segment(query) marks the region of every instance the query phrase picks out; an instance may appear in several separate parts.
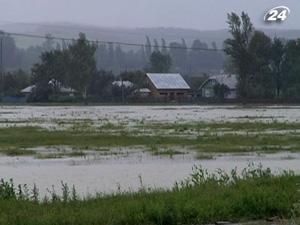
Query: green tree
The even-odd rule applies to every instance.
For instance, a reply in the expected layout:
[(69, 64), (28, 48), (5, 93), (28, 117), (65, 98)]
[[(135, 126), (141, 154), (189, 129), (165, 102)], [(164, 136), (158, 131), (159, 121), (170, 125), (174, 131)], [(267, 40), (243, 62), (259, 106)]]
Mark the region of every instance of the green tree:
[(115, 78), (112, 72), (108, 72), (103, 70), (100, 70), (93, 74), (92, 77), (88, 90), (89, 90), (89, 94), (95, 96), (98, 100), (102, 101), (106, 101), (111, 99), (110, 98), (112, 97), (112, 82), (113, 82)]
[(213, 88), (214, 88), (214, 93), (217, 99), (221, 101), (223, 101), (228, 93), (230, 92), (230, 89), (225, 84), (221, 84), (217, 83)]
[[(67, 77), (69, 73), (69, 54), (68, 50), (53, 50), (55, 51), (45, 52), (39, 57), (41, 62), (34, 65), (32, 69), (32, 82), (37, 86), (35, 95), (33, 98), (37, 101), (46, 101), (49, 99), (49, 95), (58, 93), (61, 85), (65, 85), (67, 81)], [(53, 80), (52, 87), (49, 86), (49, 81)]]
[(272, 77), (271, 69), (270, 65), (271, 61), (272, 49), (272, 40), (266, 35), (261, 31), (255, 31), (250, 41), (249, 46), (249, 51), (251, 55), (252, 59), (252, 63), (250, 66), (250, 72), (251, 76), (249, 82), (249, 90), (248, 97), (257, 98), (274, 98), (275, 94), (275, 83)]
[(168, 73), (171, 67), (172, 63), (171, 57), (168, 55), (164, 55), (160, 52), (153, 52), (151, 55), (150, 59), (151, 65), (151, 72), (158, 73)]
[(275, 79), (276, 87), (276, 96), (278, 99), (281, 95), (282, 89), (283, 82), (284, 84), (283, 66), (285, 62), (286, 56), (285, 46), (282, 40), (278, 38), (274, 38), (272, 45), (271, 54), (271, 68), (274, 81)]
[(137, 88), (143, 88), (147, 86), (147, 84), (145, 78), (145, 73), (143, 71), (139, 71), (139, 70), (137, 71), (126, 71), (121, 73), (119, 77), (120, 78), (123, 80), (129, 81), (133, 83), (136, 89)]
[(291, 40), (287, 42), (285, 49), (285, 59), (283, 65), (283, 69), (284, 79), (282, 79), (282, 89), (283, 97), (288, 98), (299, 98), (300, 94), (300, 75), (299, 77), (300, 71), (300, 39), (296, 39), (298, 40)]
[(9, 72), (4, 75), (4, 95), (11, 96), (16, 96), (20, 94), (20, 90), (24, 89), (26, 87), (30, 84), (29, 81), (30, 81), (29, 76), (27, 73), (21, 70), (20, 70), (13, 72)]
[(84, 34), (80, 32), (79, 38), (74, 44), (70, 46), (69, 51), (69, 65), (68, 82), (72, 88), (80, 93), (86, 102), (88, 88), (93, 74), (96, 73), (96, 67), (95, 54), (96, 48), (94, 44), (89, 43)]
[(232, 61), (237, 70), (239, 77), (238, 76), (239, 86), (238, 88), (240, 97), (247, 98), (249, 93), (249, 83), (251, 76), (251, 66), (253, 62), (252, 56), (249, 50), (249, 46), (251, 38), (252, 38), (254, 29), (249, 17), (245, 12), (242, 12), (241, 17), (234, 13), (228, 14), (229, 31), (232, 36), (233, 37), (224, 41), (224, 47), (225, 53), (229, 55), (232, 59)]

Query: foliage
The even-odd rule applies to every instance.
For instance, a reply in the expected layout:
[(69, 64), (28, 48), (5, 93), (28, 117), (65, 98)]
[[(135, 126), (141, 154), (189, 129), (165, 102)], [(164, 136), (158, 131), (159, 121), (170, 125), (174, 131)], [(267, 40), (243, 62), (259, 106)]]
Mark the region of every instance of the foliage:
[(250, 79), (252, 75), (251, 67), (253, 64), (253, 58), (250, 52), (250, 42), (253, 35), (254, 29), (249, 17), (245, 12), (242, 12), (241, 17), (234, 13), (228, 14), (229, 31), (232, 36), (232, 39), (228, 39), (224, 41), (225, 53), (228, 54), (232, 59), (232, 61), (236, 68), (239, 76), (238, 78), (239, 82), (239, 93), (242, 98), (247, 98), (249, 94), (249, 85)]
[[(55, 50), (44, 52), (41, 56), (41, 63), (35, 64), (32, 70), (32, 81), (37, 87), (33, 97), (37, 101), (49, 100), (49, 95), (59, 93), (61, 87), (66, 87), (71, 88), (81, 94), (85, 100), (87, 96), (88, 87), (90, 84), (92, 76), (96, 73), (96, 65), (94, 57), (96, 48), (87, 41), (84, 34), (80, 34), (79, 39), (73, 44), (69, 46), (69, 48), (61, 50)], [(51, 80), (52, 87), (49, 85)]]
[(95, 96), (100, 99), (106, 99), (111, 97), (112, 95), (112, 83), (115, 79), (114, 74), (111, 72), (107, 72), (103, 70), (99, 71), (96, 71), (98, 72), (92, 74), (91, 80), (88, 89), (88, 94), (92, 96)]
[(8, 155), (33, 155), (37, 153), (28, 149), (36, 147), (42, 147), (65, 146), (74, 147), (83, 151), (103, 147), (130, 147), (139, 146), (148, 149), (149, 146), (156, 146), (163, 149), (166, 146), (170, 147), (173, 152), (180, 150), (194, 151), (207, 153), (260, 152), (294, 151), (297, 152), (300, 150), (300, 135), (298, 131), (300, 127), (300, 123), (281, 123), (277, 122), (269, 123), (251, 122), (237, 123), (213, 123), (153, 124), (146, 124), (134, 126), (122, 126), (107, 124), (106, 126), (96, 127), (89, 123), (85, 122), (78, 122), (65, 127), (64, 123), (57, 129), (51, 131), (35, 127), (18, 127), (0, 128), (0, 153)]
[(30, 83), (30, 75), (25, 72), (21, 70), (17, 70), (19, 71), (5, 73), (4, 76), (4, 88), (3, 86), (4, 95), (11, 96), (16, 96), (20, 95), (20, 90), (21, 90), (27, 87)]
[(300, 81), (298, 75), (300, 71), (300, 55), (299, 40), (290, 40), (286, 42), (278, 38), (271, 39), (261, 31), (255, 31), (247, 14), (243, 12), (240, 18), (236, 13), (228, 14), (228, 18), (229, 30), (233, 38), (228, 39), (224, 42), (225, 48), (225, 53), (230, 56), (229, 62), (232, 62), (230, 70), (236, 72), (239, 76), (239, 96), (245, 99), (250, 98), (261, 99), (275, 99), (273, 98), (297, 99), (300, 93)]
[(254, 32), (249, 44), (249, 52), (252, 58), (252, 63), (250, 68), (250, 72), (251, 76), (249, 82), (248, 97), (253, 98), (261, 98), (270, 99), (275, 97), (275, 90), (276, 88), (275, 83), (271, 69), (270, 64), (272, 53), (272, 40), (261, 31), (254, 31)]
[(230, 91), (230, 90), (226, 85), (217, 83), (214, 87), (214, 92), (216, 97), (220, 100), (224, 100), (224, 99), (226, 96)]
[(168, 55), (163, 55), (161, 52), (157, 51), (152, 53), (150, 58), (151, 66), (150, 71), (154, 73), (168, 73), (170, 69), (172, 64), (172, 60), (170, 56)]
[(94, 57), (96, 49), (96, 47), (88, 42), (84, 34), (82, 32), (75, 44), (71, 45), (68, 50), (69, 51), (68, 76), (68, 82), (70, 85), (70, 87), (79, 92), (85, 100), (87, 98), (88, 86), (90, 84), (92, 75), (96, 72), (96, 62)]
[(288, 98), (295, 97), (299, 96), (300, 92), (300, 79), (299, 75), (300, 71), (300, 39), (296, 39), (298, 40), (291, 40), (286, 43), (285, 50), (284, 60), (283, 64), (284, 78), (282, 82), (283, 95)]

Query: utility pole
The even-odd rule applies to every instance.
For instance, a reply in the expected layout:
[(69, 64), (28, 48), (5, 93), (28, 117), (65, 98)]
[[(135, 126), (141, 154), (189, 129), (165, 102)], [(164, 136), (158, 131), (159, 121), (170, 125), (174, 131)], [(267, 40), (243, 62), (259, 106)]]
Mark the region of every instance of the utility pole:
[(122, 75), (121, 78), (121, 82), (122, 96), (122, 102), (124, 105), (125, 100), (124, 91), (124, 85)]

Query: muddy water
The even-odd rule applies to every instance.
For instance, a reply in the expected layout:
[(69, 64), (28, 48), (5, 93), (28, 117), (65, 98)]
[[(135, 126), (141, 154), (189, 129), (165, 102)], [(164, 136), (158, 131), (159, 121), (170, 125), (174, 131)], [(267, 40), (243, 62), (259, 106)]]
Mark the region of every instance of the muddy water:
[(228, 171), (236, 167), (240, 170), (246, 167), (250, 163), (262, 163), (264, 167), (271, 167), (274, 171), (289, 170), (293, 170), (300, 174), (300, 154), (296, 153), (282, 153), (263, 155), (251, 154), (253, 155), (222, 155), (217, 156), (212, 160), (195, 160), (191, 155), (184, 155), (171, 157), (162, 157), (152, 156), (146, 153), (140, 153), (127, 156), (96, 157), (95, 155), (81, 158), (48, 159), (44, 160), (36, 159), (29, 157), (0, 157), (0, 165), (1, 177), (8, 179), (13, 178), (16, 183), (27, 184), (31, 185), (35, 183), (39, 188), (42, 195), (47, 193), (46, 189), (54, 185), (59, 192), (61, 180), (71, 185), (75, 185), (79, 193), (84, 196), (98, 192), (109, 193), (117, 191), (119, 189), (137, 191), (141, 186), (141, 182), (145, 187), (160, 188), (171, 188), (175, 182), (182, 180), (190, 174), (194, 165), (201, 165), (211, 171), (221, 168)]
[[(46, 189), (54, 185), (58, 191), (62, 180), (70, 185), (74, 184), (81, 195), (93, 194), (98, 191), (108, 193), (117, 191), (119, 186), (122, 190), (137, 190), (143, 185), (147, 187), (156, 187), (167, 188), (172, 186), (175, 182), (183, 179), (191, 173), (193, 165), (201, 165), (211, 171), (221, 168), (228, 171), (236, 167), (240, 169), (245, 167), (251, 162), (260, 163), (275, 170), (289, 169), (300, 172), (300, 154), (283, 153), (268, 155), (228, 155), (216, 156), (214, 160), (197, 160), (191, 155), (176, 156), (172, 158), (151, 156), (145, 153), (139, 153), (126, 156), (110, 156), (106, 157), (91, 155), (84, 158), (44, 159), (37, 159), (30, 157), (0, 157), (0, 176), (7, 179), (12, 178), (18, 183), (32, 185), (36, 183), (40, 190), (41, 194), (47, 194)], [(60, 107), (0, 106), (0, 127), (30, 125), (52, 128), (57, 128), (59, 121), (70, 122), (88, 120), (95, 124), (116, 123), (133, 124), (143, 122), (182, 122), (203, 121), (207, 122), (220, 121), (247, 121), (251, 120), (260, 121), (279, 121), (300, 122), (300, 106), (279, 106), (247, 108), (231, 105), (233, 106), (170, 106), (166, 107), (158, 106), (124, 106), (74, 107)]]

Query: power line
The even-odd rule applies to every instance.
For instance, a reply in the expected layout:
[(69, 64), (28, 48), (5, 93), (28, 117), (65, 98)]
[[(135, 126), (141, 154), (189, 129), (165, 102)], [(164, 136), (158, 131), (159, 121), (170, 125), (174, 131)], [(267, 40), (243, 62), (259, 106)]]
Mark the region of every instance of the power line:
[[(63, 41), (70, 41), (72, 42), (77, 40), (74, 38), (59, 37), (53, 36), (45, 37), (47, 36), (32, 34), (17, 33), (11, 32), (2, 32), (4, 33), (0, 33), (0, 36), (6, 35), (19, 37), (23, 37), (41, 39), (47, 39)], [(87, 42), (98, 45), (99, 44), (110, 44), (126, 46), (137, 47), (153, 47), (155, 46), (137, 43), (119, 42), (115, 41), (111, 41), (95, 40), (86, 39)], [(187, 47), (163, 46), (159, 45), (156, 47), (161, 48), (169, 49), (186, 50), (205, 51), (216, 52), (220, 51), (224, 52), (224, 49), (217, 49), (201, 48)]]
[[(0, 20), (0, 21), (3, 25), (10, 24), (18, 24), (26, 26), (40, 26), (59, 29), (64, 29), (67, 27), (68, 30), (72, 30), (78, 32), (76, 33), (81, 32), (77, 29), (79, 28), (85, 31), (93, 32), (98, 33), (108, 33), (122, 35), (139, 36), (144, 36), (142, 37), (148, 36), (154, 39), (164, 38), (165, 39), (171, 38), (174, 39), (188, 39), (192, 40), (199, 39), (199, 37), (192, 35), (186, 35), (179, 37), (178, 35), (168, 34), (164, 34), (163, 37), (157, 37), (157, 35), (152, 35), (145, 33), (140, 32), (144, 29), (148, 29), (146, 28), (130, 28), (119, 30), (114, 30), (114, 28), (99, 27), (94, 25), (82, 24), (77, 24), (67, 23), (67, 25), (62, 24), (42, 23), (38, 23), (22, 22), (14, 21), (16, 22), (5, 20)], [(156, 27), (157, 31), (165, 29), (169, 29), (167, 28), (157, 28)], [(214, 30), (206, 30), (206, 32), (214, 32)], [(193, 32), (202, 32), (200, 30), (198, 31), (194, 31), (192, 28)], [(183, 27), (182, 31), (186, 30)], [(102, 29), (104, 30), (99, 30)]]

